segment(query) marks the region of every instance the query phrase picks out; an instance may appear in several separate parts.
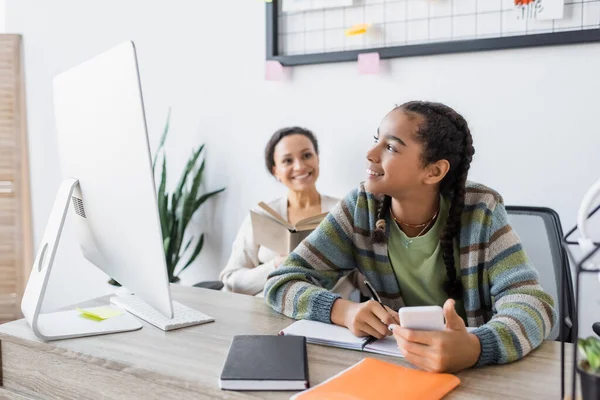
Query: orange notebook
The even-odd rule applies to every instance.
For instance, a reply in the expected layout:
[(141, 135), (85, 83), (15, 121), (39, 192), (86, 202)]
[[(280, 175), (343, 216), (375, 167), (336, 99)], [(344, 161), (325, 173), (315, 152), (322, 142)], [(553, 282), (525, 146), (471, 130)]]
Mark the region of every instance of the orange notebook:
[(460, 379), (451, 374), (433, 373), (416, 370), (371, 358), (366, 358), (337, 375), (314, 387), (293, 396), (290, 400), (382, 400), (391, 399), (414, 400), (437, 400), (442, 398), (460, 384)]

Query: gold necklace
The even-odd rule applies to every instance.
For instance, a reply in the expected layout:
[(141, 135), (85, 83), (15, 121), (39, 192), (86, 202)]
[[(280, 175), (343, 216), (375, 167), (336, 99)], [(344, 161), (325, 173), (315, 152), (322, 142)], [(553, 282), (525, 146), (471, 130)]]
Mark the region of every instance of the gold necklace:
[(412, 228), (417, 228), (427, 226), (436, 218), (439, 212), (439, 207), (438, 205), (438, 209), (434, 214), (431, 219), (421, 224), (413, 224), (405, 223), (396, 218), (391, 208), (390, 206), (390, 212), (394, 220), (400, 225), (406, 226)]
[(423, 226), (423, 228), (415, 237), (411, 238), (403, 238), (404, 244), (407, 249), (411, 243), (412, 244), (414, 240), (414, 238), (420, 237), (428, 228), (435, 219), (437, 216), (439, 212), (439, 206), (438, 209), (430, 220), (422, 224), (414, 225), (403, 223), (397, 219), (393, 213), (393, 212), (390, 206), (390, 212), (392, 216), (396, 223), (400, 225), (404, 225), (410, 227), (419, 227)]

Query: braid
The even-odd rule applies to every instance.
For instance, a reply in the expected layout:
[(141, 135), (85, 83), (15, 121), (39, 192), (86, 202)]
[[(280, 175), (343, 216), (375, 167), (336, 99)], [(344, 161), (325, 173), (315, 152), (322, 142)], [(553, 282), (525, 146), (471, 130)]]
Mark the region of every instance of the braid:
[(372, 234), (372, 238), (374, 243), (384, 243), (386, 239), (386, 224), (385, 217), (390, 207), (391, 203), (391, 196), (385, 195), (378, 209), (377, 215), (376, 228)]
[(440, 239), (446, 270), (448, 281), (444, 283), (444, 289), (450, 298), (459, 299), (462, 297), (462, 288), (461, 281), (457, 279), (456, 273), (454, 253), (454, 239), (460, 237), (461, 225), (461, 218), (464, 207), (467, 177), (474, 150), (472, 144), (472, 139), (468, 127), (466, 127), (465, 144), (465, 148), (463, 158), (456, 171), (457, 178), (452, 189), (453, 194), (446, 225), (441, 235)]
[(472, 138), (468, 124), (462, 116), (452, 109), (442, 104), (426, 102), (409, 102), (399, 107), (403, 110), (421, 115), (425, 120), (424, 126), (419, 129), (418, 138), (424, 143), (423, 160), (425, 165), (443, 159), (449, 160), (450, 169), (440, 184), (440, 192), (452, 199), (445, 227), (440, 237), (440, 243), (448, 280), (444, 285), (444, 289), (450, 298), (458, 299), (462, 298), (462, 286), (460, 281), (457, 277), (454, 254), (454, 240), (460, 236), (462, 212), (464, 208), (467, 176), (474, 153)]

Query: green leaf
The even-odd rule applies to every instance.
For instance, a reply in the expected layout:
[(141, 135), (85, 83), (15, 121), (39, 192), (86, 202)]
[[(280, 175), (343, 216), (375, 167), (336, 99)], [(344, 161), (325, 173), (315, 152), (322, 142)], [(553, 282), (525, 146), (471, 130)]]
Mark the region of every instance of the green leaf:
[(174, 204), (173, 206), (176, 210), (185, 189), (188, 177), (190, 173), (194, 168), (204, 148), (204, 143), (198, 150), (192, 153), (192, 156), (188, 162), (185, 169), (182, 174), (174, 192)]
[(595, 337), (589, 337), (588, 340), (588, 346), (590, 346), (592, 350), (590, 351), (596, 352), (594, 353), (600, 354), (600, 339), (598, 339)]
[(163, 245), (165, 253), (165, 255), (168, 254), (168, 250), (170, 243), (170, 237), (166, 236), (168, 237), (164, 237), (163, 241)]
[(591, 369), (600, 374), (600, 341), (598, 338), (589, 336), (587, 341), (587, 345), (588, 361), (590, 365)]
[(176, 264), (177, 260), (177, 254), (175, 251), (175, 247), (174, 245), (177, 240), (175, 235), (178, 230), (178, 226), (179, 222), (177, 219), (174, 219), (173, 223), (169, 237), (170, 242), (165, 256), (167, 263), (167, 270), (169, 278), (172, 278)]
[(600, 370), (600, 354), (594, 353), (595, 352), (590, 352), (589, 351), (587, 360), (592, 370), (596, 371)]
[(170, 220), (170, 229), (169, 229), (171, 240), (171, 244), (169, 249), (170, 269), (172, 273), (175, 269), (177, 264), (180, 244), (178, 243), (178, 239), (177, 235), (179, 230), (180, 219), (178, 210), (173, 207), (173, 194), (171, 197), (171, 206), (169, 210)]
[(194, 209), (196, 210), (207, 200), (211, 197), (219, 193), (223, 192), (226, 188), (222, 188), (215, 191), (207, 193), (201, 196), (194, 204)]
[(193, 238), (194, 237), (190, 238), (184, 248), (182, 253), (185, 253), (187, 251), (193, 240)]
[(582, 358), (587, 359), (587, 353), (586, 349), (587, 345), (587, 340), (585, 339), (580, 339), (582, 338), (578, 339), (577, 346), (579, 353)]
[(188, 266), (192, 264), (192, 263), (197, 257), (202, 249), (204, 240), (204, 234), (201, 234), (201, 235), (194, 251), (186, 263), (181, 269), (178, 273), (177, 275), (181, 274)]
[(160, 150), (163, 149), (166, 138), (169, 128), (170, 122), (171, 108), (169, 108), (167, 119), (164, 129), (163, 134), (160, 140), (159, 145), (157, 149), (153, 158), (153, 162), (152, 167), (153, 171), (155, 170), (155, 166)]
[(579, 339), (577, 343), (579, 353), (583, 359), (585, 359), (593, 372), (600, 373), (600, 339), (591, 336), (586, 339)]
[(163, 159), (161, 178), (157, 196), (158, 200), (158, 204), (159, 214), (161, 226), (161, 231), (164, 238), (168, 233), (168, 194), (165, 193), (166, 189), (167, 174), (166, 161), (166, 154)]
[(161, 220), (165, 219), (164, 220), (165, 225), (166, 229), (164, 231), (164, 235), (168, 234), (170, 231), (173, 219), (173, 217), (170, 212), (169, 207), (169, 197), (168, 193), (165, 193), (164, 198), (164, 208), (161, 212)]
[(183, 234), (189, 223), (193, 214), (197, 210), (194, 206), (199, 188), (202, 181), (202, 177), (205, 164), (205, 160), (203, 160), (200, 167), (193, 178), (191, 187), (189, 193), (186, 193), (185, 198), (182, 198), (183, 202), (181, 217), (181, 222), (179, 235), (183, 236)]
[[(182, 245), (183, 239), (185, 232), (185, 222), (183, 218), (183, 212), (181, 209), (177, 214), (178, 224), (177, 231), (174, 235), (175, 241), (174, 247), (176, 252), (177, 250), (178, 260), (182, 254), (180, 250)], [(189, 193), (184, 189), (182, 196), (181, 201), (185, 203), (187, 198), (189, 197)]]

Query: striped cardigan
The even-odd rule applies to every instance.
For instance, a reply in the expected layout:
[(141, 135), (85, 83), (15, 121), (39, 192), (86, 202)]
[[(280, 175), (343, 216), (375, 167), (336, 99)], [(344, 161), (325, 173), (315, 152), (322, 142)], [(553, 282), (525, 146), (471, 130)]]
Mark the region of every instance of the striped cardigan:
[[(518, 237), (509, 224), (501, 196), (496, 192), (480, 184), (468, 183), (459, 239), (461, 279), (468, 327), (477, 327), (473, 332), (481, 341), (481, 354), (477, 365), (500, 364), (517, 360), (539, 346), (549, 334), (557, 320), (553, 298), (543, 291), (537, 280), (537, 273), (528, 260)], [(264, 292), (267, 303), (277, 311), (295, 319), (308, 319), (331, 323), (330, 315), (334, 301), (341, 296), (329, 291), (342, 276), (356, 270), (363, 274), (375, 288), (385, 304), (394, 309), (404, 306), (398, 283), (388, 257), (387, 244), (372, 243), (371, 234), (375, 227), (376, 213), (381, 199), (365, 190), (362, 184), (337, 205), (318, 228), (294, 250), (281, 266), (269, 275)], [(386, 223), (388, 238), (391, 218), (388, 212)]]

